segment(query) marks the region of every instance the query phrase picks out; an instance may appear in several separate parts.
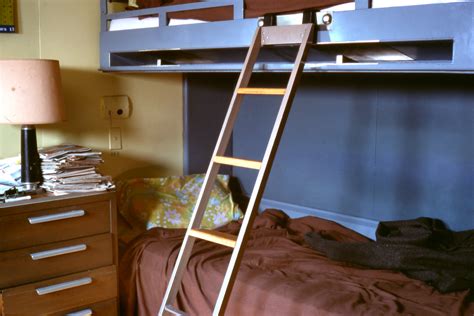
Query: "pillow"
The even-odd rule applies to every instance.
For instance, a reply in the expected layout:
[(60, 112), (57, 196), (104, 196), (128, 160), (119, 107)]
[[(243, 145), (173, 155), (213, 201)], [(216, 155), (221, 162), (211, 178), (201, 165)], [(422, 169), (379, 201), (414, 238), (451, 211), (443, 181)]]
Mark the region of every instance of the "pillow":
[[(117, 184), (118, 189), (117, 200), (119, 213), (127, 226), (121, 225), (119, 232), (123, 240), (127, 241), (145, 230), (153, 227), (174, 228), (187, 228), (198, 196), (200, 192), (204, 178), (204, 174), (184, 176), (174, 176), (159, 178), (143, 178), (124, 181)], [(200, 228), (212, 229), (223, 225), (233, 220), (239, 219), (243, 214), (232, 198), (228, 185), (230, 177), (226, 175), (218, 175), (210, 196), (208, 204)]]

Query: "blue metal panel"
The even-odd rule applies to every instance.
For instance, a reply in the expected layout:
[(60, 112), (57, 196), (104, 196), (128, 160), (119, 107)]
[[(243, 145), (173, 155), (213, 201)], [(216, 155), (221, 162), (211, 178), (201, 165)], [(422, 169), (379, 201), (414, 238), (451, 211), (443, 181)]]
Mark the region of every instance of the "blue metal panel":
[[(474, 75), (419, 75), (373, 74), (357, 75), (307, 74), (303, 78), (294, 103), (265, 193), (267, 199), (374, 220), (387, 220), (428, 216), (441, 218), (456, 230), (474, 228), (474, 107), (472, 107)], [(278, 98), (249, 96), (245, 99), (233, 135), (234, 156), (253, 159), (261, 158), (279, 101)], [(235, 77), (212, 74), (191, 76), (190, 86), (201, 87), (204, 80), (211, 87), (217, 84), (228, 91), (220, 91), (219, 95), (231, 95)], [(210, 89), (195, 89), (189, 97), (190, 101), (198, 96), (201, 104), (191, 101), (191, 106), (200, 106), (206, 100), (212, 99), (213, 107), (220, 108)], [(285, 81), (285, 75), (263, 75), (259, 75), (252, 85), (279, 86)], [(255, 172), (234, 168), (234, 175), (239, 178), (247, 192), (251, 192)], [(211, 153), (213, 146), (201, 146), (202, 151)], [(196, 147), (203, 141), (195, 137)], [(209, 134), (208, 124), (201, 123)], [(205, 171), (207, 161), (200, 167)], [(222, 100), (221, 107), (228, 106)]]
[(428, 40), (449, 39), (472, 32), (472, 17), (473, 3), (453, 3), (451, 4), (437, 4), (401, 7), (381, 8), (362, 10), (341, 11), (332, 13), (332, 23), (327, 27), (328, 31), (318, 32), (318, 44), (326, 43), (371, 41), (376, 42), (395, 42)]
[(361, 10), (338, 12), (333, 12), (333, 21), (326, 31), (319, 32), (317, 42), (323, 45), (332, 45), (338, 43), (363, 42), (409, 42), (443, 40), (452, 40), (454, 44), (452, 61), (436, 62), (402, 62), (396, 63), (325, 65), (316, 68), (327, 71), (370, 71), (385, 70), (390, 71), (439, 72), (474, 72), (474, 28), (473, 21), (474, 5), (470, 3), (453, 3), (451, 4), (440, 4)]
[[(236, 80), (232, 80), (235, 76), (225, 78), (210, 85), (208, 81), (199, 76), (193, 75), (188, 75), (185, 81), (184, 127), (184, 174), (206, 173), (217, 139), (231, 99)], [(231, 174), (231, 167), (221, 167), (220, 173)], [(226, 153), (227, 156), (232, 156), (232, 142)]]
[[(101, 47), (102, 51), (101, 62), (101, 70), (114, 70), (110, 66), (109, 54), (117, 52), (155, 51), (166, 50), (218, 49), (222, 49), (234, 47), (245, 47), (249, 45), (250, 38), (254, 34), (258, 21), (257, 19), (240, 20), (204, 23), (200, 24), (176, 26), (170, 26), (162, 28), (151, 28), (121, 31), (101, 32)], [(158, 66), (155, 70), (160, 70)]]
[(101, 1), (100, 3), (101, 21), (101, 26), (100, 28), (101, 32), (106, 32), (107, 30), (107, 20), (105, 17), (107, 14), (107, 2), (105, 1)]
[(396, 87), (382, 86), (378, 93), (383, 101), (378, 105), (377, 122), (377, 138), (373, 213), (369, 216), (373, 218), (380, 214), (388, 214), (392, 217), (407, 218), (417, 215), (443, 218), (454, 227), (460, 229), (474, 228), (474, 109), (473, 104), (474, 94), (471, 88), (473, 82), (472, 77), (461, 80), (450, 77), (440, 77), (438, 83), (433, 79), (415, 84), (411, 87), (406, 83), (401, 91)]
[[(348, 214), (354, 210), (363, 211), (372, 209), (374, 155), (377, 94), (368, 89), (366, 80), (356, 80), (352, 77), (329, 78), (321, 77), (317, 78), (305, 76), (300, 84), (280, 145), (265, 192), (264, 198)], [(244, 102), (234, 134), (233, 143), (235, 156), (260, 160), (268, 138), (281, 98), (257, 97), (247, 97)], [(234, 169), (234, 175), (240, 179), (249, 193), (253, 185), (254, 173), (243, 169)], [(256, 86), (273, 84), (278, 86), (284, 82), (284, 77), (262, 76)]]

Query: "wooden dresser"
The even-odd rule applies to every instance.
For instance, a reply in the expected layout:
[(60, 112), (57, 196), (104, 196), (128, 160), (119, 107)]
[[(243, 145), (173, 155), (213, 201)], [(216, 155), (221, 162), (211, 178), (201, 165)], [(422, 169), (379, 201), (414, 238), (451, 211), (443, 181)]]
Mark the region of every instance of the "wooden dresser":
[(117, 315), (118, 306), (116, 213), (115, 196), (114, 192), (102, 192), (104, 193), (73, 194), (54, 197), (39, 197), (25, 201), (0, 204), (0, 315)]

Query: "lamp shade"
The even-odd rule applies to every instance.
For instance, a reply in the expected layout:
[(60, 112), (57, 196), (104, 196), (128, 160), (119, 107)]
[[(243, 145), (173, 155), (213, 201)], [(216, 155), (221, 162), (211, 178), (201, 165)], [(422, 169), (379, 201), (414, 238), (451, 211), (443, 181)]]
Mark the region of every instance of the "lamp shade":
[(32, 59), (17, 60), (10, 59), (6, 60), (0, 60), (0, 123), (9, 124), (20, 124), (27, 125), (46, 124), (58, 122), (64, 120), (64, 111), (59, 63), (57, 60)]

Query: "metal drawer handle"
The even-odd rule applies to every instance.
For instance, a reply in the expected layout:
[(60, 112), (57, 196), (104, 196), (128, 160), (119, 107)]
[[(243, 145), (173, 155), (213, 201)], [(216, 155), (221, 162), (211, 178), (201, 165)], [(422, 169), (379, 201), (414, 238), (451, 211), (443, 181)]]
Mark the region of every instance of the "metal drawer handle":
[(71, 211), (60, 213), (49, 215), (34, 217), (29, 217), (28, 220), (30, 224), (36, 224), (43, 223), (60, 220), (78, 217), (84, 216), (86, 211), (82, 210), (74, 210), (72, 211)]
[(88, 277), (87, 277), (76, 280), (65, 282), (49, 286), (38, 288), (36, 290), (37, 294), (40, 295), (44, 295), (69, 289), (85, 285), (92, 283), (92, 278)]
[(37, 260), (58, 256), (77, 252), (84, 251), (88, 248), (85, 244), (81, 244), (79, 245), (71, 246), (55, 249), (44, 251), (33, 253), (30, 254), (32, 260)]
[(93, 311), (90, 309), (85, 309), (83, 310), (66, 314), (66, 316), (86, 316), (93, 315)]

